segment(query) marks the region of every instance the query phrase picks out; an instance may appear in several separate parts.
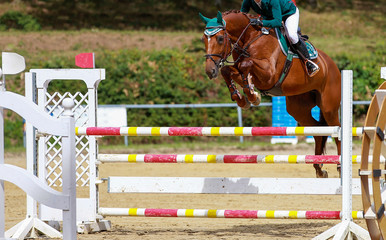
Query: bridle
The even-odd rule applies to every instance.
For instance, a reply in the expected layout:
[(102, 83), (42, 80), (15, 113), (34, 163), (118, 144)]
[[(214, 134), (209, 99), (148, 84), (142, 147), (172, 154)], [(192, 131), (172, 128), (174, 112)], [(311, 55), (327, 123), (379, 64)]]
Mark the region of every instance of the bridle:
[[(229, 46), (228, 42), (232, 46), (228, 54), (226, 54), (227, 50), (227, 49), (221, 54), (207, 54), (203, 56), (207, 59), (209, 59), (208, 58), (213, 61), (213, 62), (217, 68), (221, 68), (226, 65), (225, 64), (225, 63), (232, 64), (239, 62), (242, 57), (250, 57), (250, 55), (248, 51), (247, 51), (251, 44), (258, 39), (267, 34), (263, 33), (262, 33), (253, 39), (247, 44), (243, 47), (242, 48), (239, 44), (241, 38), (242, 38), (246, 31), (251, 25), (250, 21), (240, 35), (235, 43), (232, 45), (232, 42), (225, 28), (226, 27), (207, 27), (206, 30), (209, 29), (222, 29), (219, 31), (224, 31), (224, 39), (226, 39), (226, 48)], [(233, 51), (235, 51), (239, 54), (238, 58), (234, 61), (228, 61), (228, 57), (232, 54)], [(213, 56), (215, 57), (219, 57), (220, 61), (216, 62), (213, 58)]]
[[(213, 61), (213, 62), (217, 68), (222, 68), (225, 64), (226, 61), (227, 63), (227, 58), (228, 58), (232, 51), (231, 51), (226, 55), (227, 50), (229, 43), (231, 46), (231, 41), (226, 31), (225, 27), (206, 27), (206, 30), (211, 29), (222, 29), (219, 31), (224, 31), (224, 40), (226, 40), (226, 42), (224, 42), (225, 46), (225, 49), (222, 54), (207, 54), (203, 56), (207, 59), (209, 59), (208, 58)], [(213, 58), (213, 56), (221, 58), (219, 62), (216, 62)]]

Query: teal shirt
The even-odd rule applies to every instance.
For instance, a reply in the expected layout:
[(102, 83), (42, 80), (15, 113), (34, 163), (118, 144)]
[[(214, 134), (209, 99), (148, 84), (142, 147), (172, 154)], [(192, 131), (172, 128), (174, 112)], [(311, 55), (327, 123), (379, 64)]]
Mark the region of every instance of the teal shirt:
[(256, 4), (254, 0), (243, 0), (241, 8), (241, 12), (248, 13), (251, 8), (258, 14), (263, 17), (263, 26), (273, 28), (281, 26), (281, 22), (291, 15), (296, 12), (296, 7), (291, 0), (261, 0), (261, 8)]

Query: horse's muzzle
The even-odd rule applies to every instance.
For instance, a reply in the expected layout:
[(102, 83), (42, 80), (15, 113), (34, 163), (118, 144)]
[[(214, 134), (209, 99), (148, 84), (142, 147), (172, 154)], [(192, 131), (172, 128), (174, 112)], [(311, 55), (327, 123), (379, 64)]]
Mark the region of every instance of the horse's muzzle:
[(206, 69), (206, 73), (210, 79), (216, 78), (218, 75), (219, 71), (217, 67), (215, 66), (214, 66), (210, 68), (207, 67)]
[[(206, 73), (210, 79), (216, 78), (218, 76), (219, 70), (224, 64), (222, 56), (218, 54), (207, 54), (205, 55), (206, 61), (206, 67), (205, 69)], [(220, 58), (217, 62), (213, 57), (217, 57)]]
[(210, 79), (216, 78), (218, 76), (219, 72), (219, 66), (220, 64), (216, 62), (212, 59), (207, 59), (206, 63), (206, 67), (205, 69), (206, 73)]

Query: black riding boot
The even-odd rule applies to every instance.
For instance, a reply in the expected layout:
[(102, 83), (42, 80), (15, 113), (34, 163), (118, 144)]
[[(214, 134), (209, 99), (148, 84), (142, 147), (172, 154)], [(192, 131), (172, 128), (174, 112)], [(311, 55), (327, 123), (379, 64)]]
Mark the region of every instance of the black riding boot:
[(294, 45), (297, 50), (306, 58), (309, 60), (307, 61), (306, 62), (306, 66), (308, 74), (308, 75), (312, 77), (313, 76), (319, 71), (319, 66), (310, 60), (310, 58), (306, 45), (303, 41), (299, 39), (299, 41), (295, 44)]

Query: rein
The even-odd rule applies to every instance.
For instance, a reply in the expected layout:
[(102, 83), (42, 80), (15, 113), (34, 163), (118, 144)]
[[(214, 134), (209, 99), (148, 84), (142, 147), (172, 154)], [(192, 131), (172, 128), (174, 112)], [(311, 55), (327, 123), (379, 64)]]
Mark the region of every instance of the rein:
[[(238, 62), (242, 56), (249, 57), (250, 55), (247, 50), (247, 49), (250, 45), (250, 44), (245, 48), (241, 48), (238, 44), (241, 38), (245, 33), (247, 29), (248, 29), (251, 24), (250, 21), (247, 26), (246, 26), (241, 34), (237, 40), (233, 45), (231, 50), (227, 56), (225, 60), (228, 64), (229, 63), (233, 64)], [(240, 55), (239, 56), (234, 62), (229, 62), (227, 59), (232, 53), (235, 50), (237, 50)]]

